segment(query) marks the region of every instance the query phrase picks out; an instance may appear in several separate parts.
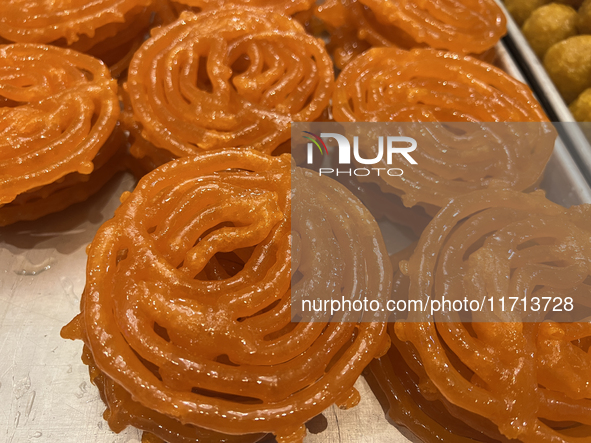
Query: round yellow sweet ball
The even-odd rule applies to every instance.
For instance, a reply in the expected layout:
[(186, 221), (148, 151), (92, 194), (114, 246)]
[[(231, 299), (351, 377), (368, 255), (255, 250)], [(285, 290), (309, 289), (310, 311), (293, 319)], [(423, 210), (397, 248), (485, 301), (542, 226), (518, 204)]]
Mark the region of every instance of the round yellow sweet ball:
[(577, 25), (579, 33), (584, 34), (591, 34), (591, 0), (585, 0), (579, 9), (578, 14)]
[(562, 4), (553, 3), (537, 8), (526, 21), (522, 29), (523, 33), (533, 50), (541, 60), (549, 48), (555, 44), (570, 37), (577, 35), (577, 22), (578, 16), (577, 11), (570, 7)]
[(505, 0), (505, 5), (507, 9), (515, 21), (519, 26), (522, 26), (529, 16), (538, 8), (546, 4), (550, 3), (551, 0)]
[(591, 122), (591, 87), (582, 92), (576, 100), (572, 102), (569, 108), (575, 119), (580, 122)]
[(549, 48), (544, 57), (543, 63), (550, 77), (566, 102), (570, 103), (576, 99), (584, 90), (591, 87), (591, 35), (578, 35), (555, 44)]

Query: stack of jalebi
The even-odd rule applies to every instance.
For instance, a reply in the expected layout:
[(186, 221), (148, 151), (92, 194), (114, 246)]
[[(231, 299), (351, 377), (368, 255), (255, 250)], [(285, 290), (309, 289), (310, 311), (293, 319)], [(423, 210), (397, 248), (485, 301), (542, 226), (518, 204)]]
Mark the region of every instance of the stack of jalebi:
[(424, 46), (451, 51), (462, 54), (482, 54), (492, 48), (506, 32), (506, 20), (504, 14), (494, 0), (439, 0), (435, 1), (397, 0), (329, 0), (317, 7), (316, 14), (325, 24), (331, 35), (330, 47), (335, 58), (335, 64), (342, 69), (352, 58), (371, 46), (392, 46), (404, 49), (409, 49)]
[(120, 110), (117, 95), (117, 86), (106, 67), (98, 60), (72, 50), (36, 44), (0, 45), (0, 159), (0, 225), (6, 225), (19, 220), (31, 220), (62, 209), (74, 203), (84, 200), (99, 189), (121, 167), (120, 148), (124, 140), (117, 123)]
[(154, 14), (161, 9), (163, 0), (81, 0), (56, 3), (54, 0), (5, 0), (0, 3), (0, 36), (10, 42), (35, 43), (52, 44), (77, 50), (100, 58), (110, 67), (113, 76), (118, 76), (127, 68), (134, 52), (138, 49), (154, 21)]
[[(87, 281), (81, 303), (81, 313), (62, 332), (63, 337), (85, 340), (84, 357), (108, 407), (105, 417), (116, 432), (131, 424), (171, 443), (202, 441), (256, 441), (269, 432), (275, 434), (279, 442), (300, 442), (306, 432), (304, 423), (334, 403), (349, 408), (360, 400), (353, 385), (365, 366), (375, 357), (385, 354), (388, 344), (385, 324), (374, 321), (376, 317), (345, 313), (337, 323), (321, 318), (308, 322), (293, 321), (290, 310), (291, 292), (310, 298), (317, 294), (353, 299), (365, 296), (385, 303), (391, 289), (391, 268), (378, 227), (366, 210), (346, 189), (334, 182), (297, 169), (292, 171), (290, 155), (273, 157), (251, 150), (226, 149), (207, 152), (170, 162), (146, 175), (132, 193), (124, 194), (113, 219), (102, 225), (88, 250)], [(292, 192), (303, 220), (291, 218)], [(303, 205), (310, 200), (323, 205)]]
[(526, 194), (504, 189), (489, 189), (458, 197), (441, 210), (422, 235), (409, 261), (402, 261), (393, 287), (397, 298), (426, 302), (430, 300), (483, 300), (482, 307), (471, 314), (471, 322), (460, 322), (458, 314), (449, 311), (432, 316), (429, 311), (412, 313), (407, 320), (390, 326), (393, 345), (387, 356), (371, 364), (370, 382), (380, 397), (386, 395), (392, 420), (408, 428), (424, 442), (516, 441), (525, 442), (586, 442), (591, 436), (591, 323), (559, 323), (548, 320), (549, 315), (579, 314), (589, 312), (591, 295), (591, 204), (567, 209), (547, 200), (541, 192)]
[[(333, 116), (337, 122), (402, 122), (400, 133), (415, 138), (419, 147), (412, 154), (417, 164), (411, 164), (404, 160), (404, 179), (383, 175), (373, 178), (384, 191), (401, 196), (406, 206), (422, 205), (437, 208), (443, 206), (449, 198), (501, 182), (512, 189), (525, 190), (537, 183), (552, 152), (555, 140), (555, 133), (550, 125), (524, 123), (547, 121), (541, 108), (528, 88), (499, 69), (471, 57), (429, 49), (417, 49), (406, 51), (394, 48), (373, 48), (350, 63), (339, 75), (333, 98)], [(365, 158), (376, 158), (375, 145), (364, 145), (360, 150)], [(518, 125), (478, 125), (474, 122), (525, 122)], [(378, 166), (388, 167), (385, 155)], [(425, 122), (441, 122), (441, 125), (424, 125)]]
[[(320, 116), (329, 103), (334, 81), (332, 62), (321, 42), (306, 33), (299, 23), (285, 16), (261, 9), (238, 6), (230, 6), (213, 11), (196, 14), (184, 12), (177, 22), (159, 29), (142, 46), (135, 55), (130, 66), (127, 88), (135, 120), (139, 123), (142, 136), (156, 147), (167, 150), (174, 156), (181, 157), (212, 149), (231, 147), (255, 149), (269, 154), (290, 138), (290, 121), (312, 121)], [(138, 157), (151, 154), (142, 150), (143, 143), (136, 144), (131, 153)]]

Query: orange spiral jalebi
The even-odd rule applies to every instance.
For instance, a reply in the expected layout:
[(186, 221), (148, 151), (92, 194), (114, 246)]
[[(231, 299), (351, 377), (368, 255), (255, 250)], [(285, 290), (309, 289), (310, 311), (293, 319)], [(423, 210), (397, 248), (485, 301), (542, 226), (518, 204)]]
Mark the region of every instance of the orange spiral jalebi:
[(126, 150), (121, 148), (126, 144), (126, 138), (118, 125), (92, 161), (94, 168), (90, 174), (86, 175), (74, 172), (67, 175), (50, 184), (21, 193), (11, 202), (0, 207), (0, 227), (23, 220), (35, 220), (43, 216), (60, 211), (76, 203), (85, 201), (99, 190), (117, 173), (127, 169), (130, 162)]
[(426, 43), (432, 48), (443, 49), (460, 53), (470, 53), (479, 54), (493, 47), (506, 32), (506, 19), (503, 12), (494, 0), (359, 0), (360, 3), (371, 9), (377, 21), (384, 25), (398, 27), (419, 43)]
[[(333, 114), (336, 121), (345, 122), (401, 122), (398, 129), (391, 123), (390, 132), (415, 137), (418, 148), (412, 153), (417, 164), (404, 163), (404, 178), (385, 176), (369, 178), (377, 182), (383, 191), (400, 195), (407, 206), (421, 204), (437, 208), (443, 206), (449, 198), (501, 182), (514, 189), (525, 190), (537, 184), (552, 152), (556, 135), (551, 125), (536, 123), (548, 121), (528, 87), (513, 79), (499, 69), (471, 57), (428, 49), (417, 49), (406, 51), (394, 48), (373, 48), (350, 63), (339, 75), (333, 98)], [(364, 158), (375, 158), (376, 146), (364, 145), (361, 149)], [(523, 122), (511, 125), (492, 122)], [(476, 122), (490, 122), (481, 126)], [(385, 155), (380, 165), (385, 165)]]
[(0, 3), (0, 36), (10, 42), (27, 43), (42, 43), (58, 45), (99, 57), (110, 67), (113, 75), (118, 76), (126, 69), (133, 54), (140, 45), (154, 21), (154, 15), (162, 9), (161, 0), (82, 0), (74, 2), (62, 2), (58, 6), (54, 0), (7, 0)]
[(494, 0), (469, 0), (407, 1), (379, 0), (328, 0), (316, 8), (315, 14), (325, 23), (330, 35), (329, 48), (333, 54), (337, 67), (344, 68), (355, 56), (360, 54), (369, 47), (395, 47), (403, 49), (426, 47), (451, 51), (461, 54), (485, 54), (493, 48), (506, 31), (506, 18)]
[(459, 122), (526, 122), (547, 121), (545, 114), (528, 87), (494, 66), (470, 57), (447, 52), (428, 49), (417, 49), (406, 51), (394, 48), (373, 48), (357, 58), (340, 73), (333, 98), (333, 114), (336, 121), (347, 122), (351, 121), (380, 122), (394, 121), (403, 122)]
[(332, 63), (321, 42), (305, 33), (301, 25), (287, 17), (261, 9), (234, 6), (195, 15), (188, 12), (183, 13), (180, 19), (169, 26), (161, 28), (138, 49), (131, 63), (127, 87), (135, 119), (141, 124), (143, 136), (155, 146), (169, 151), (178, 158), (207, 150), (229, 147), (246, 147), (269, 153), (290, 138), (290, 121), (311, 121), (319, 117), (328, 104), (334, 83)]
[(83, 36), (91, 37), (105, 26), (110, 26), (123, 21), (125, 15), (136, 8), (148, 6), (153, 0), (82, 0), (74, 2), (62, 2), (61, 7), (57, 8), (55, 2), (51, 0), (38, 0), (34, 1), (22, 0), (8, 0), (1, 3), (0, 8), (0, 36), (10, 41), (28, 43), (52, 43), (64, 38), (68, 45), (75, 43)]
[[(475, 192), (453, 200), (439, 212), (424, 232), (408, 262), (402, 261), (395, 285), (397, 297), (423, 301), (445, 298), (449, 300), (486, 300), (481, 309), (471, 313), (471, 322), (460, 322), (458, 314), (447, 309), (433, 317), (428, 311), (410, 313), (406, 321), (397, 323), (390, 330), (394, 343), (387, 357), (370, 365), (374, 384), (389, 397), (392, 418), (410, 429), (425, 441), (484, 441), (556, 442), (571, 443), (588, 441), (591, 437), (591, 323), (557, 323), (556, 299), (566, 302), (572, 296), (573, 310), (561, 303), (560, 308), (575, 314), (589, 312), (591, 293), (591, 204), (566, 209), (545, 199), (543, 193), (524, 194), (502, 188)], [(515, 308), (512, 300), (528, 298), (527, 308), (521, 301)], [(544, 307), (546, 300), (552, 301), (550, 308)]]
[[(386, 355), (371, 362), (364, 375), (376, 396), (382, 400), (382, 404), (389, 417), (394, 423), (406, 427), (423, 442), (471, 443), (476, 442), (496, 443), (500, 442), (508, 443), (507, 439), (500, 434), (497, 427), (486, 418), (461, 410), (445, 400), (445, 398), (428, 387), (429, 379), (425, 372), (420, 357), (411, 343), (402, 341), (396, 337), (394, 320), (404, 319), (404, 312), (396, 318), (391, 318), (388, 327), (388, 333), (391, 339), (391, 347)], [(408, 300), (409, 278), (400, 271), (399, 264), (402, 260), (408, 260), (415, 248), (417, 243), (390, 257), (395, 270), (392, 293), (394, 300)]]
[[(358, 297), (362, 295), (384, 302), (390, 292), (391, 270), (378, 227), (360, 203), (340, 185), (293, 170), (290, 155), (271, 157), (255, 151), (229, 149), (208, 152), (167, 163), (144, 177), (132, 193), (124, 195), (114, 218), (101, 227), (88, 250), (87, 281), (81, 303), (81, 313), (61, 332), (65, 337), (85, 340), (85, 359), (108, 407), (106, 418), (116, 432), (131, 424), (173, 443), (199, 438), (208, 441), (256, 441), (265, 433), (274, 433), (280, 441), (299, 442), (306, 433), (304, 423), (334, 403), (346, 408), (360, 400), (353, 384), (369, 361), (386, 350), (385, 325), (371, 320), (361, 323), (359, 313), (345, 314), (339, 321), (292, 322), (290, 304), (293, 294), (333, 291), (337, 296)], [(319, 214), (317, 230), (292, 221), (292, 191), (299, 205), (310, 198), (324, 201), (325, 207), (298, 208), (296, 213), (306, 218), (311, 210)], [(318, 287), (318, 276), (327, 276), (325, 289)], [(291, 272), (301, 275), (291, 289)]]
[(489, 419), (461, 409), (450, 403), (441, 395), (432, 392), (428, 387), (429, 378), (423, 369), (420, 357), (411, 343), (403, 342), (396, 337), (394, 330), (396, 324), (392, 323), (387, 326), (393, 344), (386, 356), (372, 362), (364, 375), (376, 395), (380, 398), (384, 398), (384, 406), (391, 421), (410, 430), (422, 442), (469, 443), (509, 443), (510, 440), (503, 436)]
[[(122, 133), (116, 129), (119, 107), (115, 81), (111, 79), (108, 69), (98, 60), (71, 50), (36, 44), (0, 45), (0, 132), (3, 136), (0, 142), (0, 206), (0, 224), (7, 224), (20, 219), (33, 219), (58, 210), (76, 201), (80, 201), (96, 190), (118, 169), (108, 160), (116, 155), (123, 141)], [(77, 186), (82, 182), (88, 183), (81, 187)], [(37, 205), (33, 200), (42, 200)]]

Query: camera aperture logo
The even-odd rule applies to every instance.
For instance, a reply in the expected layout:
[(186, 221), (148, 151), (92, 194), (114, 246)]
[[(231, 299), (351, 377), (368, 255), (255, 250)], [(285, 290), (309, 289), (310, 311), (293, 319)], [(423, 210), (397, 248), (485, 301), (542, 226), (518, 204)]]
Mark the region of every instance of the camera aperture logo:
[[(303, 136), (307, 141), (307, 165), (313, 165), (315, 152), (320, 150), (320, 155), (329, 155), (328, 149), (323, 139), (327, 140), (332, 139), (337, 142), (338, 162), (339, 167), (319, 167), (319, 175), (347, 175), (364, 176), (386, 174), (390, 176), (403, 176), (403, 169), (395, 167), (369, 167), (369, 165), (375, 165), (382, 163), (385, 155), (386, 164), (390, 166), (394, 164), (395, 155), (400, 155), (412, 165), (418, 164), (410, 154), (418, 147), (415, 139), (403, 136), (378, 136), (377, 155), (373, 158), (363, 158), (359, 151), (359, 136), (353, 136), (353, 150), (349, 140), (346, 136), (336, 133), (320, 133), (320, 136), (308, 131), (303, 131)], [(357, 165), (368, 165), (368, 167), (344, 168), (339, 166), (351, 165), (351, 151)]]

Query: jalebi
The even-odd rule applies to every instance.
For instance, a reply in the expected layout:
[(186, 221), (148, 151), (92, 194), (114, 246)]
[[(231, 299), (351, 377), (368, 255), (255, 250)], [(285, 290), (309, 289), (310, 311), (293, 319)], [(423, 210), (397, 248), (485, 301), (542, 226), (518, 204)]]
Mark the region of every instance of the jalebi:
[(373, 48), (357, 58), (339, 74), (333, 98), (333, 114), (336, 121), (346, 122), (350, 121), (381, 122), (393, 121), (404, 122), (456, 122), (460, 121), (475, 122), (514, 122), (547, 121), (545, 114), (528, 87), (510, 76), (498, 68), (469, 56), (463, 56), (452, 53), (427, 49), (417, 49), (406, 51), (394, 48)]
[(311, 121), (320, 116), (329, 103), (334, 81), (332, 63), (321, 42), (305, 33), (300, 24), (288, 17), (261, 9), (233, 6), (198, 14), (184, 12), (177, 21), (156, 31), (142, 46), (135, 55), (130, 66), (127, 87), (135, 119), (142, 125), (142, 135), (156, 147), (168, 150), (178, 158), (207, 150), (229, 147), (243, 147), (270, 153), (290, 138), (290, 121)]
[[(211, 441), (254, 441), (271, 432), (282, 442), (299, 442), (306, 433), (304, 423), (334, 403), (343, 407), (355, 406), (360, 397), (352, 386), (369, 360), (386, 352), (385, 324), (375, 321), (378, 317), (345, 312), (336, 323), (314, 316), (319, 321), (292, 321), (290, 299), (333, 290), (335, 295), (354, 298), (364, 296), (383, 302), (390, 296), (391, 269), (377, 225), (359, 202), (346, 189), (327, 178), (314, 177), (300, 169), (293, 170), (289, 154), (273, 157), (251, 150), (215, 150), (170, 162), (145, 176), (131, 194), (125, 194), (113, 219), (102, 225), (88, 250), (88, 274), (79, 314), (62, 332), (62, 336), (85, 340), (85, 359), (109, 409), (105, 415), (114, 431), (132, 424), (172, 443), (189, 441), (198, 437)], [(325, 206), (300, 206), (309, 199), (323, 202)], [(297, 203), (292, 224), (292, 192)], [(309, 212), (319, 215), (315, 229)], [(291, 273), (299, 275), (292, 288)]]
[[(551, 125), (526, 122), (547, 122), (545, 115), (528, 87), (510, 77), (499, 69), (471, 57), (428, 49), (417, 49), (406, 51), (394, 48), (373, 48), (350, 63), (339, 75), (333, 98), (333, 115), (337, 122), (401, 122), (399, 133), (416, 138), (418, 148), (413, 153), (416, 164), (404, 163), (404, 180), (386, 175), (374, 179), (384, 191), (400, 195), (407, 206), (418, 204), (430, 205), (438, 208), (444, 205), (449, 198), (488, 186), (499, 181), (514, 189), (525, 190), (536, 185), (553, 150), (556, 135)], [(374, 145), (364, 145), (361, 150), (364, 158), (376, 158)], [(518, 125), (500, 124), (476, 124), (476, 122), (523, 122)], [(386, 161), (385, 155), (380, 165)]]
[(391, 417), (426, 441), (467, 442), (471, 441), (582, 442), (591, 439), (591, 323), (560, 323), (550, 320), (549, 314), (588, 312), (591, 304), (591, 205), (572, 206), (569, 210), (547, 200), (541, 192), (526, 194), (504, 189), (492, 189), (472, 193), (454, 199), (438, 213), (422, 235), (410, 260), (401, 262), (394, 285), (395, 298), (424, 301), (428, 299), (483, 300), (482, 308), (470, 313), (471, 322), (459, 322), (459, 314), (448, 310), (433, 317), (428, 310), (409, 313), (407, 321), (390, 326), (393, 345), (387, 356), (370, 365), (372, 385), (388, 397)]
[(33, 219), (61, 209), (71, 203), (85, 199), (118, 170), (109, 160), (115, 156), (123, 142), (122, 132), (115, 130), (120, 110), (117, 95), (117, 86), (106, 67), (98, 60), (72, 50), (37, 44), (13, 44), (0, 46), (0, 165), (0, 217), (0, 224), (4, 225), (20, 219)]
[(66, 47), (101, 58), (110, 67), (113, 76), (119, 76), (127, 67), (135, 50), (139, 47), (150, 27), (154, 25), (155, 15), (163, 9), (162, 4), (163, 0), (80, 0), (73, 2), (56, 2), (52, 0), (7, 0), (0, 3), (0, 36), (10, 42), (25, 43), (43, 43)]
[(494, 0), (424, 0), (420, 1), (412, 0), (359, 0), (360, 3), (368, 7), (373, 13), (377, 21), (384, 25), (398, 27), (419, 43), (426, 43), (432, 48), (443, 49), (460, 53), (470, 53), (479, 54), (493, 47), (506, 32), (506, 19), (501, 9)]
[(451, 51), (461, 54), (485, 54), (493, 48), (506, 31), (506, 20), (504, 14), (494, 0), (440, 0), (436, 1), (352, 0), (328, 0), (316, 8), (315, 14), (323, 21), (330, 35), (330, 48), (338, 68), (344, 68), (356, 55), (360, 54), (368, 47), (395, 47), (403, 49), (426, 47)]

